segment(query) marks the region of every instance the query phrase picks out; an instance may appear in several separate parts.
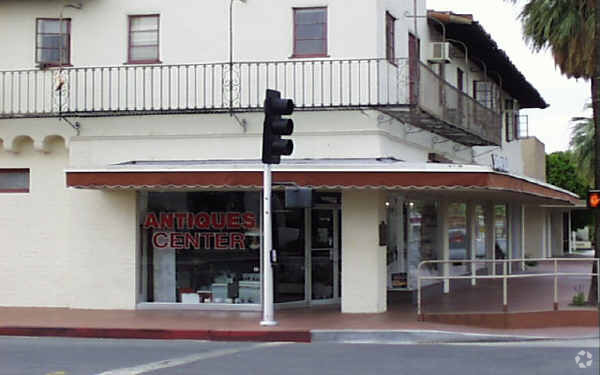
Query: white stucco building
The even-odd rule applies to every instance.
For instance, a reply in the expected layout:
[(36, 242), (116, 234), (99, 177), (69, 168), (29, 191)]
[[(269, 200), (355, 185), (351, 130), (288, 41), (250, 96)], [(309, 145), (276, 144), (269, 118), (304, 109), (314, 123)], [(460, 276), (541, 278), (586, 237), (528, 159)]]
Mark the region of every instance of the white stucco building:
[[(274, 244), (279, 252), (279, 264), (275, 269), (275, 302), (280, 305), (340, 304), (341, 312), (385, 312), (389, 291), (414, 291), (417, 262), (428, 259), (494, 258), (496, 243), (508, 257), (549, 256), (563, 251), (563, 218), (561, 209), (549, 207), (573, 204), (576, 196), (544, 183), (543, 145), (533, 138), (519, 138), (519, 108), (543, 108), (547, 104), (472, 16), (427, 11), (423, 1), (361, 0), (263, 0), (231, 1), (85, 0), (72, 3), (50, 0), (0, 1), (0, 235), (0, 305), (104, 309), (177, 308), (260, 310), (261, 299), (260, 227), (262, 107), (266, 89), (275, 89), (296, 102), (293, 155), (274, 169), (274, 180), (314, 188), (312, 209), (285, 208), (282, 191), (274, 193)], [(458, 263), (423, 272), (468, 273), (467, 267)]]

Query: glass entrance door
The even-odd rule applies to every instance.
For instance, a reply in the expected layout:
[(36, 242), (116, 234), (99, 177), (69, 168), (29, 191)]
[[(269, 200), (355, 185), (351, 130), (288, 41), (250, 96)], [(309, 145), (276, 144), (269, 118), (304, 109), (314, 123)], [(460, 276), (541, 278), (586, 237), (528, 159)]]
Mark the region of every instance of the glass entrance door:
[(338, 210), (331, 208), (314, 208), (311, 213), (311, 242), (310, 251), (311, 273), (311, 299), (312, 303), (329, 302), (339, 299), (339, 223)]

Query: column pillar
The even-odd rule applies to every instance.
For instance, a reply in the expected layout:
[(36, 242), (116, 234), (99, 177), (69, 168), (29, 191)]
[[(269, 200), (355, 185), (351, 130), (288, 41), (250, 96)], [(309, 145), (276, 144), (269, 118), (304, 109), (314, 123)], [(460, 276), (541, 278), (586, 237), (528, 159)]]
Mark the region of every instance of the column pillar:
[(342, 295), (341, 305), (343, 313), (374, 313), (385, 312), (387, 308), (387, 291), (386, 284), (387, 276), (386, 253), (386, 246), (380, 246), (379, 237), (379, 224), (386, 221), (386, 209), (385, 205), (387, 194), (383, 191), (371, 191), (343, 191), (342, 196)]

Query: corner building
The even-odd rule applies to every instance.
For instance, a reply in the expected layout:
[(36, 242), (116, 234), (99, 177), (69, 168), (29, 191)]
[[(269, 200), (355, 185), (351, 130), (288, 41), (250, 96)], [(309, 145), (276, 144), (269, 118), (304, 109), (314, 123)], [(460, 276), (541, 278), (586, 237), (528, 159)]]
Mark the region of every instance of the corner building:
[[(283, 190), (276, 188), (273, 195), (273, 235), (280, 262), (274, 269), (274, 297), (278, 307), (334, 304), (344, 313), (386, 312), (391, 293), (414, 293), (417, 274), (452, 275), (472, 272), (461, 259), (494, 259), (497, 246), (507, 258), (547, 257), (564, 252), (565, 214), (578, 197), (544, 182), (543, 144), (527, 133), (521, 109), (547, 107), (542, 97), (472, 16), (427, 10), (425, 1), (367, 0), (288, 0), (203, 2), (143, 0), (21, 1), (9, 0), (0, 2), (0, 45), (5, 53), (0, 63), (0, 224), (0, 305), (8, 306), (63, 307), (89, 309), (186, 309), (261, 310), (262, 165), (260, 159), (265, 89), (275, 89), (296, 102), (293, 155), (274, 167), (273, 181), (313, 188), (313, 207), (304, 209), (286, 208)], [(421, 260), (456, 260), (442, 265), (417, 268)]]

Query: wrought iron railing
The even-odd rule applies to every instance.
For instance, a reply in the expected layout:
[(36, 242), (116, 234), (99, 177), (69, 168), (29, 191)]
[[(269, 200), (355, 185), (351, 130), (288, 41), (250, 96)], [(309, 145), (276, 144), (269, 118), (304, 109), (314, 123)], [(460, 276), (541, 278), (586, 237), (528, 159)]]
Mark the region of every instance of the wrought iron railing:
[(280, 90), (285, 97), (293, 98), (298, 108), (326, 108), (368, 106), (408, 105), (408, 65), (405, 59), (398, 59), (394, 65), (383, 59), (354, 59), (350, 60), (321, 60), (273, 62), (250, 62), (170, 65), (148, 65), (70, 68), (41, 70), (0, 71), (0, 116), (6, 117), (113, 112), (150, 112), (251, 110), (262, 108), (266, 88)]
[(463, 129), (495, 144), (501, 144), (501, 140), (502, 118), (500, 114), (486, 107), (453, 86), (443, 79), (424, 64), (420, 64), (420, 85), (419, 104), (422, 109), (436, 117), (461, 129)]
[(0, 71), (0, 118), (36, 117), (158, 114), (163, 113), (239, 112), (260, 110), (263, 105), (266, 88), (280, 90), (284, 97), (292, 98), (299, 109), (326, 109), (366, 107), (393, 107), (402, 109), (419, 107), (436, 118), (488, 140), (499, 141), (501, 124), (499, 115), (478, 103), (446, 82), (425, 65), (420, 63), (420, 77), (418, 81), (415, 72), (417, 64), (410, 65), (408, 59), (349, 59), (339, 60), (330, 59), (165, 65), (135, 65), (96, 67), (66, 67), (61, 69)]

